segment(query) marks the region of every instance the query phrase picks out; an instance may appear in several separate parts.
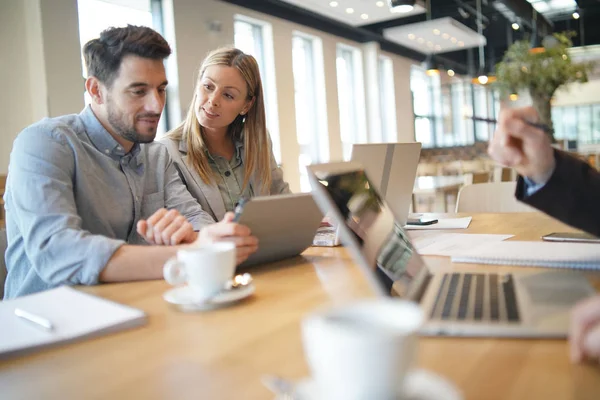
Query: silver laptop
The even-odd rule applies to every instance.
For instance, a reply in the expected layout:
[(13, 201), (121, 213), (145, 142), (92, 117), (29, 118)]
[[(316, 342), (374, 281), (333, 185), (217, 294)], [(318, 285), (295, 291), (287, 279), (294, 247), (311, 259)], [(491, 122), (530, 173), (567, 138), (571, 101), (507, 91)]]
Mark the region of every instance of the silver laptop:
[(353, 144), (351, 159), (361, 164), (379, 192), (386, 200), (395, 216), (401, 223), (406, 224), (412, 197), (421, 148), (421, 143), (385, 143), (381, 144)]
[(566, 337), (569, 319), (569, 309), (578, 301), (593, 294), (594, 290), (582, 274), (571, 271), (536, 269), (525, 269), (512, 272), (489, 273), (480, 268), (464, 269), (443, 273), (432, 273), (412, 245), (400, 222), (396, 219), (384, 200), (368, 179), (361, 165), (354, 162), (313, 165), (308, 167), (314, 197), (321, 210), (329, 213), (340, 226), (339, 230), (341, 239), (365, 274), (374, 289), (381, 295), (398, 296), (420, 303), (427, 317), (422, 333), (428, 335), (528, 337)]
[(242, 268), (275, 261), (291, 257), (297, 256), (312, 244), (313, 239), (323, 217), (321, 212), (310, 193), (301, 193), (251, 198), (244, 206), (238, 222), (249, 227), (253, 235), (257, 237), (259, 241), (258, 250), (237, 268)]

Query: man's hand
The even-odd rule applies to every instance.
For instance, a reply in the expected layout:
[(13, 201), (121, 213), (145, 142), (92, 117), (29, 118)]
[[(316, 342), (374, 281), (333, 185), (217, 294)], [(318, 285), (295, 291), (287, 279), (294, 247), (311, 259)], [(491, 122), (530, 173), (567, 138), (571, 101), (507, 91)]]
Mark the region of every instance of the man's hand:
[(236, 256), (238, 265), (247, 259), (253, 253), (258, 249), (258, 238), (251, 236), (251, 232), (248, 227), (232, 222), (235, 214), (228, 212), (220, 222), (206, 226), (200, 232), (198, 236), (197, 243), (208, 243), (218, 241), (230, 241), (236, 244)]
[(553, 173), (555, 166), (554, 154), (549, 137), (544, 131), (532, 125), (540, 120), (536, 111), (531, 107), (518, 109), (505, 109), (501, 110), (496, 131), (488, 147), (488, 153), (495, 161), (505, 166), (514, 168), (520, 175), (528, 178), (537, 183), (545, 183)]
[(569, 333), (570, 353), (572, 362), (581, 362), (584, 358), (600, 361), (600, 296), (595, 296), (581, 302), (574, 307), (571, 314), (571, 323)]
[(141, 236), (150, 244), (155, 245), (174, 245), (192, 243), (197, 239), (198, 233), (194, 231), (190, 222), (175, 209), (167, 210), (163, 208), (154, 213), (148, 220), (139, 220), (137, 226), (137, 233)]

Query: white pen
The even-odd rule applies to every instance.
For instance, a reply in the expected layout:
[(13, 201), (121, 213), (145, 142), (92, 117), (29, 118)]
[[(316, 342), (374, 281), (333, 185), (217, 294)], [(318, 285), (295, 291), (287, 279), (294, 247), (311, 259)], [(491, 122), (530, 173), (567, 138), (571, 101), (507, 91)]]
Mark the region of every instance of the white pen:
[(47, 319), (24, 310), (19, 308), (15, 308), (14, 313), (16, 316), (24, 319), (42, 328), (47, 331), (53, 331), (54, 327), (51, 321)]

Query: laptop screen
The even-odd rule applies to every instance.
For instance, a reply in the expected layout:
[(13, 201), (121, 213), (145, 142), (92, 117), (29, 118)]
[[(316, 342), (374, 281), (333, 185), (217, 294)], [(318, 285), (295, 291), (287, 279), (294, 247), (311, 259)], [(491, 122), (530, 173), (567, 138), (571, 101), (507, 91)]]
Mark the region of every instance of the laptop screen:
[(346, 166), (341, 168), (329, 168), (332, 164), (314, 165), (309, 167), (315, 197), (323, 212), (332, 215), (340, 226), (341, 239), (356, 259), (371, 275), (385, 294), (391, 294), (392, 282), (396, 295), (404, 296), (409, 293), (411, 284), (425, 266), (421, 258), (415, 250), (401, 225), (396, 219), (384, 200), (368, 179), (362, 167), (349, 168), (356, 163), (338, 163), (337, 166)]

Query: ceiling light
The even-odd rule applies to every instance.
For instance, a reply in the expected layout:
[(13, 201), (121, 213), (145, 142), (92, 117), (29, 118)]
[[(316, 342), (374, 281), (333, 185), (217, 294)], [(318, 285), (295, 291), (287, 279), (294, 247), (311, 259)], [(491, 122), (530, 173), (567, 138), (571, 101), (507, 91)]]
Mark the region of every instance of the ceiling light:
[(425, 41), (423, 38), (419, 37), (417, 40), (418, 43), (423, 44)]
[(394, 13), (405, 13), (409, 12), (413, 10), (415, 4), (415, 0), (388, 0), (388, 4), (391, 12)]
[(447, 40), (448, 39), (450, 38), (450, 35), (446, 33), (443, 33), (442, 36), (442, 38)]
[(386, 4), (382, 1), (377, 1), (376, 4), (378, 7), (382, 7)]
[(512, 93), (509, 95), (509, 99), (512, 101), (517, 101), (518, 99), (518, 94), (516, 93)]
[(369, 18), (368, 14), (361, 14), (361, 19), (365, 20)]
[(459, 47), (464, 47), (464, 45), (465, 45), (463, 41), (458, 41), (458, 43), (457, 43)]
[(487, 75), (480, 75), (477, 79), (480, 84), (484, 85), (488, 83), (488, 79), (489, 80)]
[(512, 28), (512, 29), (516, 31), (517, 29), (518, 31), (520, 27), (518, 23), (515, 22), (511, 24)]
[(440, 30), (438, 29), (433, 29), (434, 36), (435, 35), (440, 35)]
[(451, 37), (450, 40), (452, 43), (456, 43), (457, 41), (458, 40), (454, 37)]
[(408, 37), (410, 40), (414, 40), (416, 37), (414, 34), (410, 33), (409, 35), (408, 33)]
[(332, 1), (328, 4), (332, 7), (336, 7), (338, 6), (338, 2), (336, 1)]
[(455, 74), (454, 70), (450, 69), (447, 72), (448, 76), (453, 77), (455, 76)]
[(436, 51), (441, 51), (442, 49), (443, 48), (439, 45), (436, 45), (435, 48)]
[(426, 71), (426, 75), (431, 76), (439, 75), (439, 70), (437, 65), (432, 57), (433, 56), (428, 56), (424, 63), (424, 67)]
[(572, 17), (577, 20), (578, 19), (580, 18), (580, 14), (576, 11), (574, 13), (573, 11)]
[(433, 43), (430, 41), (429, 41), (426, 43), (428, 47), (433, 47)]
[(352, 8), (346, 8), (346, 12), (349, 14), (350, 14), (354, 13), (354, 9)]

